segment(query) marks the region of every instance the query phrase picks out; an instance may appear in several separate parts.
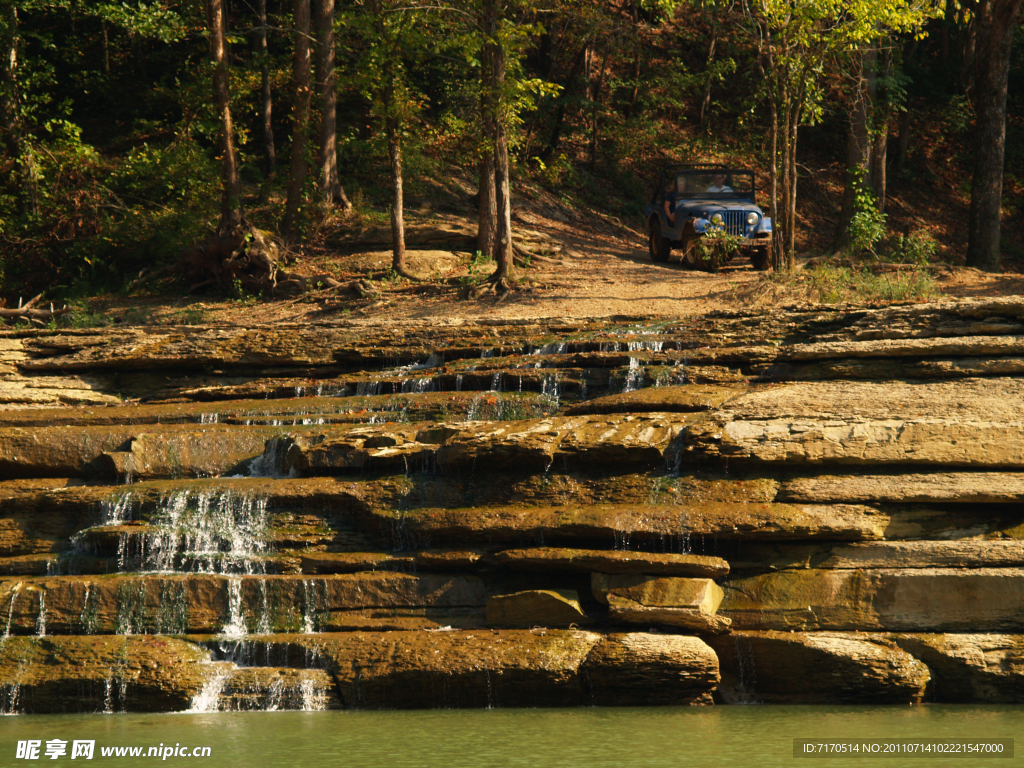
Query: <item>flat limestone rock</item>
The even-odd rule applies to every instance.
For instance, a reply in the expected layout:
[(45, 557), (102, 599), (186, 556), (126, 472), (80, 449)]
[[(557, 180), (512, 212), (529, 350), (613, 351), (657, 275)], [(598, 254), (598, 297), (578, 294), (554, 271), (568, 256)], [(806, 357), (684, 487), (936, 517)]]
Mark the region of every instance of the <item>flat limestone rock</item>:
[(688, 412), (705, 411), (721, 407), (724, 402), (748, 390), (743, 386), (733, 386), (698, 384), (659, 387), (649, 387), (629, 392), (604, 396), (571, 406), (563, 411), (567, 415), (657, 412)]
[(488, 596), (479, 577), (373, 571), (315, 577), (296, 575), (228, 576), (202, 574), (25, 577), (0, 579), (0, 601), (12, 634), (37, 634), (42, 626), (48, 634), (232, 633), (297, 631), (320, 620), (318, 616), (334, 611), (383, 608), (484, 608)]
[(870, 542), (853, 542), (846, 544), (745, 544), (735, 563), (736, 570), (767, 569), (776, 570), (817, 568), (821, 569), (938, 568), (996, 568), (1024, 566), (1024, 541), (1012, 539), (958, 539)]
[(921, 568), (917, 569), (839, 570), (812, 569), (784, 571), (732, 580), (725, 584), (725, 594), (720, 610), (740, 629), (813, 631), (1010, 632), (1024, 630), (1024, 568), (955, 569), (951, 568)]
[(116, 426), (39, 427), (35, 428), (10, 427), (0, 428), (0, 475), (8, 479), (23, 477), (101, 477), (115, 479), (126, 474), (139, 478), (200, 477), (244, 471), (248, 461), (263, 454), (267, 441), (279, 434), (281, 430), (270, 427), (226, 427), (222, 425), (154, 425), (147, 427)]
[(284, 466), (305, 473), (357, 469), (406, 471), (419, 468), (462, 469), (498, 471), (505, 469), (543, 471), (556, 463), (560, 467), (588, 467), (599, 464), (664, 466), (675, 440), (689, 421), (689, 417), (674, 414), (614, 415), (602, 416), (553, 417), (512, 421), (454, 423), (439, 425), (404, 425), (362, 426), (325, 431), (321, 436), (312, 431), (281, 446), (288, 457)]
[(482, 564), (485, 556), (483, 552), (470, 550), (428, 550), (419, 552), (394, 553), (378, 552), (319, 552), (303, 553), (301, 557), (302, 572), (312, 574), (350, 573), (361, 571), (380, 570), (415, 571), (420, 570), (445, 570), (449, 571), (472, 570)]
[(996, 634), (906, 634), (891, 636), (892, 641), (928, 665), (932, 673), (932, 694), (936, 700), (946, 702), (1018, 704), (1024, 702), (1024, 636)]
[(664, 542), (667, 538), (683, 545), (693, 536), (712, 536), (724, 539), (783, 540), (823, 539), (834, 540), (883, 540), (891, 516), (867, 506), (842, 505), (706, 504), (654, 505), (606, 504), (549, 506), (489, 506), (458, 508), (418, 508), (406, 510), (374, 510), (372, 514), (380, 520), (379, 527), (400, 525), (404, 536), (412, 538), (422, 546), (439, 547), (465, 544), (493, 546), (522, 544), (525, 536), (557, 546), (577, 544), (580, 540), (601, 542), (610, 548), (633, 537), (635, 541)]
[(485, 607), (473, 608), (393, 608), (359, 609), (326, 612), (320, 615), (314, 627), (319, 632), (378, 631), (446, 631), (454, 629), (481, 629), (487, 626)]
[(699, 638), (680, 635), (636, 632), (606, 635), (589, 654), (584, 667), (590, 687), (591, 703), (596, 705), (627, 706), (677, 705), (710, 703), (710, 693), (719, 682), (719, 664), (715, 652)]
[(730, 400), (721, 409), (738, 421), (809, 420), (813, 422), (840, 420), (883, 421), (893, 419), (948, 419), (967, 422), (1019, 423), (1021, 418), (1020, 403), (1024, 401), (1024, 381), (1018, 378), (986, 378), (951, 381), (906, 382), (897, 380), (884, 382), (832, 381), (779, 385), (752, 391)]
[(606, 573), (639, 573), (657, 575), (668, 575), (715, 579), (729, 575), (729, 565), (725, 560), (712, 556), (615, 550), (588, 550), (545, 547), (540, 548), (507, 550), (493, 554), (492, 560), (500, 565), (517, 569), (527, 569), (544, 568)]
[(374, 709), (577, 706), (585, 702), (585, 688), (580, 669), (602, 635), (576, 630), (481, 630), (434, 632), (417, 631), (372, 633), (362, 632), (305, 637), (295, 636), (295, 641), (317, 649), (334, 676), (345, 707)]
[(693, 631), (716, 632), (725, 631), (731, 622), (715, 615), (724, 595), (722, 589), (710, 579), (695, 579), (641, 575), (616, 575), (593, 573), (592, 588), (595, 598), (609, 606), (609, 620), (633, 624), (660, 624), (688, 629)]
[(509, 628), (521, 628), (542, 627), (563, 628), (590, 623), (590, 619), (581, 609), (577, 592), (569, 590), (526, 590), (502, 595), (493, 595), (487, 600), (487, 626)]
[(830, 475), (796, 478), (783, 482), (778, 495), (778, 501), (801, 503), (953, 502), (961, 504), (982, 503), (1010, 503), (1024, 501), (1024, 472), (934, 472), (933, 473)]
[(811, 633), (736, 631), (727, 636), (708, 638), (718, 655), (723, 679), (715, 695), (726, 703), (840, 704), (904, 704), (922, 702), (930, 678), (929, 667), (880, 634), (820, 632)]
[(1024, 466), (1024, 421), (964, 421), (937, 418), (868, 420), (855, 417), (826, 420), (808, 418), (731, 420), (726, 416), (713, 419), (690, 430), (687, 435), (688, 450), (707, 455), (748, 462), (783, 463), (787, 465), (928, 465), (1013, 468)]
[(875, 357), (883, 358), (890, 357), (904, 358), (946, 356), (984, 356), (1021, 355), (1024, 351), (1024, 338), (1017, 336), (977, 336), (973, 337), (947, 338), (885, 339), (862, 341), (834, 341), (805, 344), (796, 344), (779, 350), (778, 359), (785, 361), (800, 361), (842, 358)]
[(209, 651), (191, 643), (169, 637), (151, 636), (65, 636), (61, 637), (9, 637), (0, 646), (0, 684), (8, 693), (9, 709), (21, 713), (103, 712), (109, 705), (114, 711), (167, 712), (186, 710), (201, 691), (210, 671)]
[(813, 567), (843, 569), (874, 568), (1003, 568), (1024, 565), (1024, 540), (972, 540), (949, 541), (896, 541), (861, 543), (834, 546), (824, 558), (815, 562)]

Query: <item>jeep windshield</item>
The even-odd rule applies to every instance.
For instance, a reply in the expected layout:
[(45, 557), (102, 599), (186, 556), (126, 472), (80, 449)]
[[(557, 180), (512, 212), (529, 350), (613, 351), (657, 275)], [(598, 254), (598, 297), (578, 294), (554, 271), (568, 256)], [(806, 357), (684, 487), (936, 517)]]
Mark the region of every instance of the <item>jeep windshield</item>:
[(701, 169), (699, 170), (677, 170), (667, 173), (664, 178), (666, 194), (674, 193), (676, 200), (695, 198), (706, 199), (737, 199), (754, 200), (754, 172), (724, 169)]

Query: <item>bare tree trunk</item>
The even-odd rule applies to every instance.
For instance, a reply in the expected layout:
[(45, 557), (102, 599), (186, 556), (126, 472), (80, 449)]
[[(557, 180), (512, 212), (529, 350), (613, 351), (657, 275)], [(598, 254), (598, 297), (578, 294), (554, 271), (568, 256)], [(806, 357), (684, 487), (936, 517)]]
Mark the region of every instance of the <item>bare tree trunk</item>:
[(600, 102), (608, 60), (610, 53), (610, 45), (605, 49), (602, 60), (597, 82), (593, 90), (592, 99), (592, 132), (590, 146), (590, 155), (589, 164), (591, 172), (595, 171), (600, 133)]
[(295, 51), (293, 62), (293, 85), (295, 92), (293, 115), (292, 153), (291, 158), (285, 217), (282, 226), (283, 233), (294, 240), (298, 234), (298, 219), (303, 187), (308, 170), (307, 154), (311, 95), (310, 78), (310, 0), (294, 0)]
[(275, 143), (272, 124), (272, 97), (269, 70), (269, 62), (267, 30), (266, 0), (258, 0), (258, 14), (259, 24), (257, 42), (261, 76), (262, 136), (264, 148), (264, 175), (265, 181), (261, 196), (265, 200), (269, 199), (276, 176), (276, 158)]
[(876, 75), (873, 64), (873, 58), (868, 51), (861, 51), (861, 67), (851, 95), (851, 107), (849, 111), (849, 123), (850, 127), (847, 144), (846, 177), (838, 227), (833, 245), (837, 251), (849, 245), (849, 226), (853, 218), (857, 192), (866, 183), (870, 161), (869, 117), (872, 109), (872, 99), (871, 95), (874, 90), (870, 84)]
[(230, 77), (226, 49), (226, 21), (222, 0), (207, 0), (207, 11), (210, 34), (211, 59), (215, 66), (213, 78), (214, 103), (220, 124), (219, 148), (221, 156), (222, 198), (218, 234), (224, 234), (237, 230), (245, 221), (241, 205), (241, 186), (233, 137), (233, 127), (230, 106)]
[(404, 236), (404, 200), (402, 158), (398, 121), (394, 114), (395, 102), (395, 85), (393, 79), (387, 79), (383, 91), (383, 103), (385, 114), (385, 127), (391, 171), (392, 193), (391, 218), (392, 240), (392, 269), (401, 276), (409, 277), (405, 262), (406, 252)]
[(788, 202), (786, 244), (786, 265), (788, 270), (795, 270), (795, 246), (797, 190), (798, 184), (797, 149), (798, 128), (800, 120), (803, 92), (801, 87), (794, 98), (794, 102), (791, 118), (790, 137), (791, 147), (789, 153), (789, 182), (790, 186)]
[[(707, 112), (711, 103), (712, 82), (710, 76), (707, 75), (703, 97), (701, 104), (699, 118), (701, 125), (704, 125)], [(712, 64), (714, 59), (718, 38), (716, 33), (711, 39), (706, 64), (706, 70), (710, 70)]]
[(790, 156), (792, 145), (790, 135), (790, 127), (793, 108), (789, 93), (788, 86), (784, 80), (781, 90), (781, 98), (782, 112), (781, 116), (782, 128), (781, 138), (782, 144), (782, 193), (781, 197), (782, 209), (783, 269), (789, 269), (789, 258), (788, 245), (793, 226), (790, 216), (791, 207), (790, 202), (791, 189), (790, 176), (791, 171)]
[(1010, 54), (1016, 16), (1023, 0), (980, 0), (974, 22), (977, 27), (978, 43), (975, 60), (975, 94), (976, 132), (974, 139), (975, 153), (969, 220), (967, 264), (988, 271), (999, 270), (1000, 248), (1001, 203), (1005, 146), (1006, 107)]
[(514, 273), (513, 246), (511, 224), (511, 202), (507, 128), (502, 108), (506, 70), (505, 50), (498, 39), (498, 0), (484, 0), (484, 14), (490, 33), (489, 54), (486, 58), (490, 65), (488, 81), (484, 86), (490, 90), (494, 117), (493, 130), (495, 181), (495, 198), (497, 218), (496, 239), (494, 257), (497, 263), (496, 269), (490, 280), (497, 287), (508, 290)]
[(107, 25), (105, 19), (101, 20), (102, 36), (103, 69), (104, 75), (109, 76), (110, 74), (109, 42)]
[(483, 145), (480, 163), (480, 179), (478, 193), (478, 220), (477, 249), (482, 254), (492, 257), (496, 251), (498, 226), (497, 195), (495, 182), (494, 129), (496, 116), (495, 111), (493, 85), (490, 74), (492, 69), (491, 58), (493, 54), (490, 46), (485, 46), (482, 56), (481, 67), (484, 73), (481, 85), (480, 108), (480, 120)]
[(335, 80), (334, 0), (315, 0), (316, 13), (317, 53), (315, 78), (321, 119), (318, 158), (320, 166), (320, 190), (322, 202), (328, 206), (337, 204), (344, 210), (350, 209), (351, 205), (341, 185), (337, 162), (337, 98)]
[(0, 31), (3, 61), (0, 65), (0, 130), (6, 150), (14, 162), (15, 172), (12, 182), (20, 213), (32, 217), (38, 215), (39, 201), (38, 182), (33, 151), (24, 134), (24, 126), (20, 112), (20, 97), (18, 76), (20, 37), (18, 33), (17, 7), (13, 2), (3, 3)]
[(875, 56), (875, 72), (872, 83), (873, 89), (871, 94), (873, 104), (872, 141), (869, 175), (870, 188), (874, 197), (877, 210), (883, 213), (885, 208), (887, 179), (886, 168), (887, 160), (889, 112), (886, 98), (879, 98), (878, 88), (880, 75), (886, 78), (890, 76), (892, 63), (887, 41), (882, 40)]

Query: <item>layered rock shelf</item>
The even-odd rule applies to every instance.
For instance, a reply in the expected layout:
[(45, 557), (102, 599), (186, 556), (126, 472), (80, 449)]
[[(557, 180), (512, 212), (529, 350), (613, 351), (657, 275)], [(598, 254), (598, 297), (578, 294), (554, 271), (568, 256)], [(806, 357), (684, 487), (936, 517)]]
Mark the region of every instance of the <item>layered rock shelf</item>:
[(345, 322), (315, 326), (155, 328), (3, 332), (0, 336), (0, 706), (4, 713), (280, 709), (774, 703), (1020, 702), (1024, 679), (1024, 299), (959, 300), (881, 309), (815, 308), (766, 314), (722, 314), (677, 321), (630, 318), (543, 321)]

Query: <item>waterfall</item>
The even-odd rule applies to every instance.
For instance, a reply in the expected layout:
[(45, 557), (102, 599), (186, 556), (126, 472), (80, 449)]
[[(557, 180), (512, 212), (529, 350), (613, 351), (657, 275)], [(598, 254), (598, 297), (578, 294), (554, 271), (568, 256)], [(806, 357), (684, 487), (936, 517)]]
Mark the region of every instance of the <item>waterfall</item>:
[(639, 390), (643, 387), (644, 379), (644, 371), (637, 358), (630, 357), (629, 367), (625, 379), (623, 393)]
[(136, 571), (146, 573), (240, 573), (249, 574), (266, 572), (264, 557), (268, 551), (267, 536), (268, 520), (266, 499), (223, 492), (202, 492), (195, 494), (186, 491), (171, 495), (155, 513), (145, 529), (123, 533), (118, 546), (119, 571)]
[(46, 619), (45, 592), (40, 591), (39, 594), (39, 609), (36, 626), (36, 634), (40, 637), (45, 637), (46, 633)]
[(229, 637), (241, 637), (248, 634), (244, 616), (241, 589), (241, 579), (233, 578), (227, 580), (228, 602), (228, 611), (227, 622), (221, 629), (220, 634)]
[(229, 672), (224, 670), (228, 666), (235, 666), (222, 663), (216, 663), (216, 670), (204, 684), (201, 690), (193, 699), (187, 712), (194, 713), (214, 712), (218, 711), (218, 706), (222, 691), (229, 677)]

